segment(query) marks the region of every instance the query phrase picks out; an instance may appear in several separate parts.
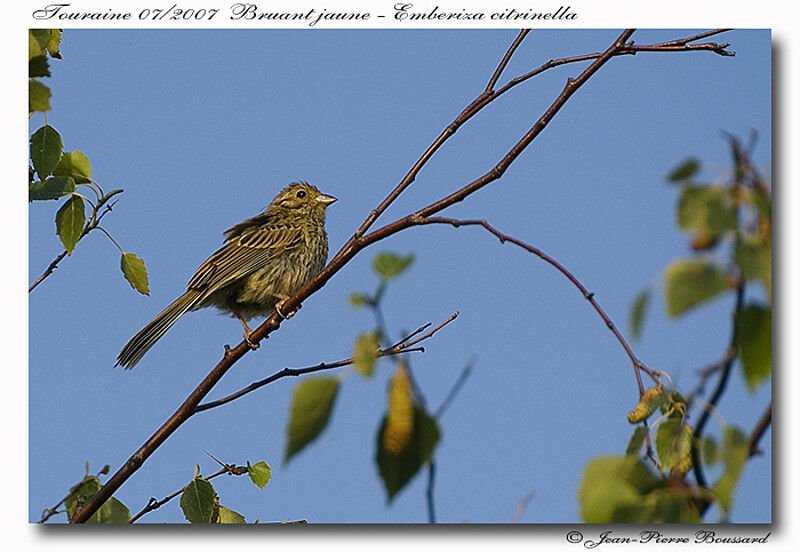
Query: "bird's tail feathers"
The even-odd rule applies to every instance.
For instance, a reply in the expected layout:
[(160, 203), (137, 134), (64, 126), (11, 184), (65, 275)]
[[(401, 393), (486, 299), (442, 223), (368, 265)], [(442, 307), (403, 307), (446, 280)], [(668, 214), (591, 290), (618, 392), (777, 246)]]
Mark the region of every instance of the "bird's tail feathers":
[(193, 307), (201, 295), (199, 291), (189, 290), (171, 304), (133, 336), (123, 348), (118, 356), (116, 364), (127, 369), (133, 368), (150, 348), (155, 344), (178, 319), (182, 315)]

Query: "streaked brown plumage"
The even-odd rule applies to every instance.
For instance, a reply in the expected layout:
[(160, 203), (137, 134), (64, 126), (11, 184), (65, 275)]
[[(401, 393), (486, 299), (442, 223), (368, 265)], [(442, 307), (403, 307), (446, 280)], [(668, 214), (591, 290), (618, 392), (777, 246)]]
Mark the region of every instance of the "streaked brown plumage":
[(131, 369), (155, 343), (185, 312), (213, 306), (238, 318), (245, 329), (245, 338), (249, 338), (250, 330), (245, 321), (259, 315), (268, 317), (277, 309), (282, 316), (279, 302), (293, 294), (324, 267), (328, 252), (326, 232), (324, 228), (325, 210), (335, 199), (322, 193), (315, 187), (303, 182), (290, 184), (278, 194), (263, 213), (234, 226), (224, 233), (226, 244), (205, 261), (197, 270), (187, 286), (187, 291), (131, 338), (119, 354), (116, 365)]

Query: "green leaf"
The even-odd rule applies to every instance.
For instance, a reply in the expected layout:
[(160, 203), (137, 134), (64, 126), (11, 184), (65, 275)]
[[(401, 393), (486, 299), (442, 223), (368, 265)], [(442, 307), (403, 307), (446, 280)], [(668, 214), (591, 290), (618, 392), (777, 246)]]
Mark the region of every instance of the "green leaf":
[(645, 313), (649, 304), (651, 293), (649, 289), (645, 288), (638, 294), (631, 307), (630, 320), (630, 331), (634, 338), (638, 339), (641, 334), (641, 329)]
[(271, 467), (264, 461), (260, 461), (251, 466), (248, 460), (247, 466), (248, 474), (253, 483), (261, 489), (264, 488), (271, 478)]
[(415, 476), (423, 465), (428, 463), (435, 447), (440, 439), (440, 432), (437, 420), (419, 406), (415, 406), (414, 411), (413, 433), (410, 441), (404, 449), (397, 454), (388, 454), (383, 445), (383, 437), (387, 421), (386, 415), (382, 421), (377, 436), (377, 455), (376, 459), (381, 477), (387, 493), (387, 501), (391, 502), (397, 493)]
[(33, 31), (29, 29), (29, 61), (35, 57), (43, 56), (45, 51), (43, 45), (39, 41)]
[(702, 439), (701, 448), (700, 446), (703, 463), (710, 465), (717, 463), (722, 459), (721, 451), (716, 441), (713, 437), (706, 437)]
[(295, 389), (290, 410), (290, 420), (287, 429), (287, 444), (284, 461), (288, 461), (293, 456), (316, 438), (326, 426), (336, 398), (339, 386), (339, 379), (326, 377), (304, 379)]
[(364, 332), (359, 335), (354, 343), (353, 352), (353, 364), (361, 375), (368, 378), (372, 377), (376, 360), (376, 354), (380, 347), (375, 332)]
[(39, 48), (38, 52), (44, 53), (51, 39), (51, 29), (29, 29), (29, 36), (33, 38), (37, 43)]
[(689, 158), (673, 169), (667, 177), (670, 182), (678, 182), (686, 180), (695, 175), (700, 170), (700, 161), (695, 158)]
[(634, 430), (626, 449), (626, 455), (638, 456), (645, 441), (648, 433), (647, 428), (641, 425)]
[(736, 242), (734, 249), (734, 259), (741, 271), (742, 277), (746, 280), (761, 280), (765, 287), (768, 297), (771, 301), (771, 247), (758, 237), (753, 236)]
[(77, 195), (72, 195), (57, 212), (55, 221), (58, 236), (70, 256), (80, 238), (83, 231), (85, 220), (85, 208), (83, 198)]
[(668, 315), (675, 317), (696, 306), (713, 298), (728, 288), (728, 278), (726, 272), (716, 265), (704, 260), (678, 260), (672, 262), (668, 267), (665, 274), (665, 297)]
[(34, 78), (47, 77), (51, 76), (49, 69), (49, 64), (47, 58), (42, 55), (31, 58), (29, 61), (29, 77)]
[(749, 449), (747, 440), (743, 433), (733, 426), (728, 425), (725, 429), (723, 451), (723, 456), (725, 467), (725, 471), (713, 487), (713, 491), (717, 497), (721, 508), (727, 512), (731, 508), (733, 500), (733, 494), (745, 463), (749, 456)]
[(632, 456), (601, 456), (592, 460), (585, 468), (579, 490), (580, 509), (583, 520), (588, 523), (610, 523), (615, 521), (615, 511), (627, 507), (641, 507), (643, 503), (643, 496), (656, 486), (657, 480), (642, 462)]
[(676, 418), (671, 418), (662, 422), (659, 426), (656, 433), (656, 450), (662, 466), (666, 468), (675, 468), (690, 455), (693, 435), (692, 428)]
[(727, 190), (720, 186), (685, 186), (680, 197), (677, 212), (678, 226), (683, 230), (689, 232), (696, 232), (705, 231), (712, 235), (716, 235), (728, 230), (734, 230), (737, 226), (737, 219), (733, 202)]
[(197, 477), (185, 487), (181, 495), (180, 502), (180, 506), (187, 520), (191, 523), (211, 523), (214, 512), (216, 495), (214, 488), (210, 482), (201, 478)]
[(83, 506), (102, 486), (98, 477), (93, 475), (86, 475), (82, 481), (72, 487), (68, 496), (65, 500), (65, 505), (68, 519), (72, 520), (78, 508)]
[(245, 518), (239, 513), (220, 505), (218, 508), (218, 514), (217, 523), (222, 524), (246, 524)]
[(61, 33), (61, 29), (50, 29), (50, 38), (46, 46), (47, 51), (51, 57), (58, 59), (62, 59), (60, 52)]
[(29, 201), (42, 200), (54, 200), (74, 192), (75, 188), (75, 181), (70, 177), (58, 176), (60, 177), (50, 177), (43, 181), (38, 181), (34, 182), (29, 185)]
[(351, 293), (349, 296), (349, 301), (351, 306), (358, 308), (365, 306), (369, 303), (369, 298), (365, 295), (361, 293)]
[(51, 93), (48, 87), (35, 80), (29, 80), (29, 113), (38, 112), (45, 112), (51, 109), (50, 101)]
[(738, 315), (736, 325), (736, 337), (743, 368), (745, 379), (750, 390), (755, 390), (762, 382), (770, 377), (771, 373), (771, 309), (755, 304), (748, 304)]
[(149, 295), (149, 281), (146, 268), (144, 262), (132, 253), (123, 253), (121, 257), (121, 269), (126, 279), (135, 290), (145, 295)]
[(44, 179), (51, 174), (57, 165), (61, 157), (63, 146), (61, 137), (57, 131), (52, 127), (45, 125), (37, 130), (31, 137), (30, 142), (30, 157), (34, 168), (39, 175), (40, 179)]
[(410, 254), (406, 256), (400, 256), (391, 252), (381, 252), (373, 259), (373, 270), (384, 280), (388, 280), (400, 274), (410, 267), (414, 260), (414, 254)]
[(87, 523), (94, 524), (126, 524), (130, 522), (131, 516), (129, 509), (122, 502), (111, 496), (87, 521)]
[(56, 176), (68, 176), (73, 177), (76, 182), (81, 183), (87, 183), (91, 181), (91, 166), (85, 154), (80, 151), (74, 151), (72, 152), (65, 152), (52, 173)]

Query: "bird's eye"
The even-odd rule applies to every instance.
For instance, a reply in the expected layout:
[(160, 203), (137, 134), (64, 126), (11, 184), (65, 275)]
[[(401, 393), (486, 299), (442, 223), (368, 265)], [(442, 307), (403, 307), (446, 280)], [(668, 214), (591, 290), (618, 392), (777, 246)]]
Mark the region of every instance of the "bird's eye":
[(296, 196), (299, 198), (303, 198), (306, 196), (306, 192), (302, 190), (301, 190), (297, 192)]

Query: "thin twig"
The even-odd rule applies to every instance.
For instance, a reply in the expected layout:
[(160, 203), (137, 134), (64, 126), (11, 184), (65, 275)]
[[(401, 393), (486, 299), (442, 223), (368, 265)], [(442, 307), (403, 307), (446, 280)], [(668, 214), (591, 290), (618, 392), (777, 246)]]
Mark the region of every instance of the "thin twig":
[[(378, 217), (414, 179), (417, 173), (433, 154), (457, 129), (463, 121), (452, 124), (437, 138), (396, 188), (367, 218), (329, 263), (314, 277), (292, 296), (283, 302), (287, 311), (295, 310), (307, 298), (320, 289), (357, 254), (366, 247), (413, 225), (418, 218), (430, 216), (462, 200), (502, 176), (507, 169), (542, 131), (576, 91), (597, 71), (624, 48), (635, 29), (627, 29), (575, 79), (569, 78), (565, 87), (547, 110), (494, 168), (468, 185), (414, 213), (367, 234), (364, 233)], [(85, 522), (146, 460), (168, 437), (193, 415), (202, 400), (237, 361), (252, 350), (252, 343), (258, 343), (280, 327), (283, 318), (274, 313), (251, 333), (248, 341), (244, 340), (233, 349), (227, 349), (223, 357), (179, 407), (150, 438), (119, 469), (107, 482), (73, 517), (73, 522)], [(480, 107), (468, 114), (462, 113), (464, 121), (478, 111)]]
[(522, 498), (518, 504), (517, 509), (513, 518), (512, 519), (512, 523), (518, 523), (527, 507), (532, 500), (533, 496), (533, 492), (529, 492), (526, 496)]
[(771, 401), (751, 434), (750, 438), (748, 440), (749, 456), (757, 455), (760, 451), (758, 443), (767, 430), (771, 423), (772, 411), (772, 404)]
[(510, 47), (494, 72), (485, 89), (485, 93), (489, 94), (493, 92), (494, 88), (502, 73), (506, 67), (514, 53), (524, 39), (530, 31), (530, 29), (522, 29)]
[(436, 418), (441, 418), (442, 416), (449, 407), (470, 375), (473, 369), (473, 362), (471, 359), (464, 367), (445, 397), (440, 406), (436, 409), (435, 414)]
[(436, 523), (436, 519), (434, 499), (434, 493), (436, 469), (435, 461), (431, 458), (428, 464), (428, 479), (426, 489), (426, 500), (429, 523), (434, 524)]
[[(226, 404), (279, 379), (289, 376), (296, 376), (351, 365), (354, 361), (354, 357), (339, 361), (328, 363), (321, 363), (317, 365), (298, 369), (288, 367), (266, 378), (253, 383), (242, 389), (232, 394), (220, 399), (201, 404), (195, 409), (196, 413)], [(458, 311), (443, 322), (419, 338), (409, 342), (409, 338), (419, 333), (431, 324), (425, 325), (392, 346), (375, 352), (375, 359), (412, 352), (424, 352), (424, 347), (413, 347), (423, 341), (428, 339), (458, 316)]]

